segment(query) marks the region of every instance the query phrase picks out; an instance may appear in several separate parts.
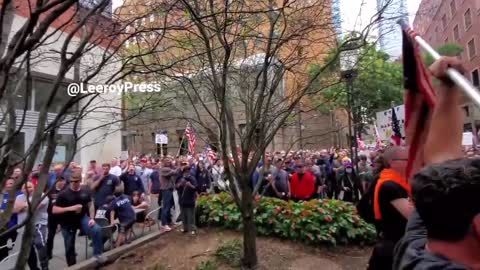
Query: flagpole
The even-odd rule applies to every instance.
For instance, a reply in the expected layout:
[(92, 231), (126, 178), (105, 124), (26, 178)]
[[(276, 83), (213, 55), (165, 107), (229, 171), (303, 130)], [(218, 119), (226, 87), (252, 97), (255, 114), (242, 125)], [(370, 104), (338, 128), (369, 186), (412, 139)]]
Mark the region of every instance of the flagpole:
[(180, 143), (179, 150), (178, 148), (177, 155), (176, 154), (177, 158), (180, 154), (180, 152), (182, 148), (185, 136), (183, 135), (182, 134), (182, 139)]
[[(463, 92), (473, 100), (476, 105), (480, 108), (480, 94), (478, 91), (463, 75), (453, 68), (448, 68), (446, 72), (448, 76), (459, 88), (463, 90)], [(422, 38), (418, 35), (415, 35), (414, 38), (417, 43), (429, 54), (433, 57), (434, 60), (437, 60), (441, 58), (441, 55), (437, 52)], [(410, 28), (408, 24), (404, 19), (400, 19), (397, 23), (404, 29)]]

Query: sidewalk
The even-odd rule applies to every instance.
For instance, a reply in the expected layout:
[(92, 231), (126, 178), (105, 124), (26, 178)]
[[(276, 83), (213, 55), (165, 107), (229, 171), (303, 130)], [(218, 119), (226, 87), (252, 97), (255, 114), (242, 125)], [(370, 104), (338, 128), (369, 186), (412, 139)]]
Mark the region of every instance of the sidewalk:
[[(65, 252), (64, 247), (63, 238), (60, 232), (56, 234), (55, 239), (53, 253), (53, 258), (49, 262), (49, 270), (59, 270), (67, 268), (65, 257)], [(86, 236), (80, 236), (79, 237), (77, 233), (76, 242), (77, 263), (81, 262), (92, 257), (93, 249), (90, 245), (90, 241), (88, 241), (87, 252), (86, 251)], [(4, 263), (0, 265), (0, 269), (5, 270), (9, 269), (13, 269), (17, 258), (18, 257), (14, 256)], [(21, 238), (20, 233), (15, 244), (15, 248), (9, 253), (12, 254), (18, 251), (20, 246)], [(135, 234), (137, 238), (142, 237), (142, 229), (135, 223), (134, 230)], [(156, 224), (152, 226), (151, 230), (148, 228), (145, 229), (145, 235), (158, 231)], [(107, 241), (104, 246), (105, 247), (104, 252), (110, 250), (110, 241)], [(116, 238), (116, 232), (115, 235)]]

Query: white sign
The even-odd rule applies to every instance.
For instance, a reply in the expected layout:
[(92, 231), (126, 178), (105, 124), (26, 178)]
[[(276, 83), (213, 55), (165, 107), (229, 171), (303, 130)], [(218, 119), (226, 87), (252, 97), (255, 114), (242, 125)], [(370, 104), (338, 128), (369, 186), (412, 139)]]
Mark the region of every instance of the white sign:
[[(389, 140), (393, 134), (392, 125), (392, 109), (390, 109), (376, 113), (376, 123), (380, 139), (383, 141), (385, 140)], [(403, 104), (394, 108), (400, 129), (403, 138), (405, 136), (405, 109)]]
[(128, 160), (129, 154), (128, 156), (128, 151), (121, 151), (120, 158), (120, 160)]
[(155, 139), (155, 143), (158, 144), (168, 144), (168, 136), (165, 134), (156, 134)]
[(473, 136), (472, 132), (464, 132), (462, 138), (462, 146), (469, 146), (473, 145)]
[[(64, 162), (66, 161), (66, 146), (59, 146), (57, 145), (55, 149), (55, 153), (53, 157), (51, 162), (53, 163)], [(45, 146), (43, 146), (40, 155), (40, 162), (43, 162), (44, 157), (46, 153), (47, 147)]]

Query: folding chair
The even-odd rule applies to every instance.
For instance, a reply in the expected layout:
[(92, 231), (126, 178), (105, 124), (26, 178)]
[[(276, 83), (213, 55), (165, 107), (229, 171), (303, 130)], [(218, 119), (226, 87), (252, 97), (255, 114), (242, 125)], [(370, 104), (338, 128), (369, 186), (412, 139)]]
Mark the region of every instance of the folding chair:
[[(5, 264), (12, 259), (17, 256), (18, 256), (19, 252), (15, 252), (11, 254), (10, 254), (1, 261), (0, 262), (0, 269), (6, 269), (3, 265)], [(13, 250), (13, 248), (15, 245), (15, 243), (10, 239), (8, 239), (6, 245), (0, 247), (1, 249), (6, 248), (10, 250)], [(13, 269), (15, 268), (10, 268)]]
[(151, 231), (151, 227), (150, 220), (154, 220), (157, 225), (157, 228), (160, 229), (160, 225), (158, 219), (153, 216), (154, 214), (159, 212), (161, 210), (161, 206), (160, 206), (147, 213), (147, 214), (145, 217), (144, 225), (142, 231), (142, 236), (143, 236), (145, 231), (145, 227), (147, 226), (149, 227), (149, 231)]

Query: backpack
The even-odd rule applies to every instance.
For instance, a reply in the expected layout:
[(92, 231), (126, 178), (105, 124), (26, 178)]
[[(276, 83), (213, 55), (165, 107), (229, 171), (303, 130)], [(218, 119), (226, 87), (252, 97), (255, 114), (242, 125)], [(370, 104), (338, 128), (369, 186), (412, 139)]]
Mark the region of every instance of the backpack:
[(376, 179), (369, 187), (368, 189), (357, 204), (356, 208), (360, 217), (366, 221), (368, 223), (374, 224), (375, 223), (374, 202), (374, 198), (375, 188), (378, 181), (378, 179)]

